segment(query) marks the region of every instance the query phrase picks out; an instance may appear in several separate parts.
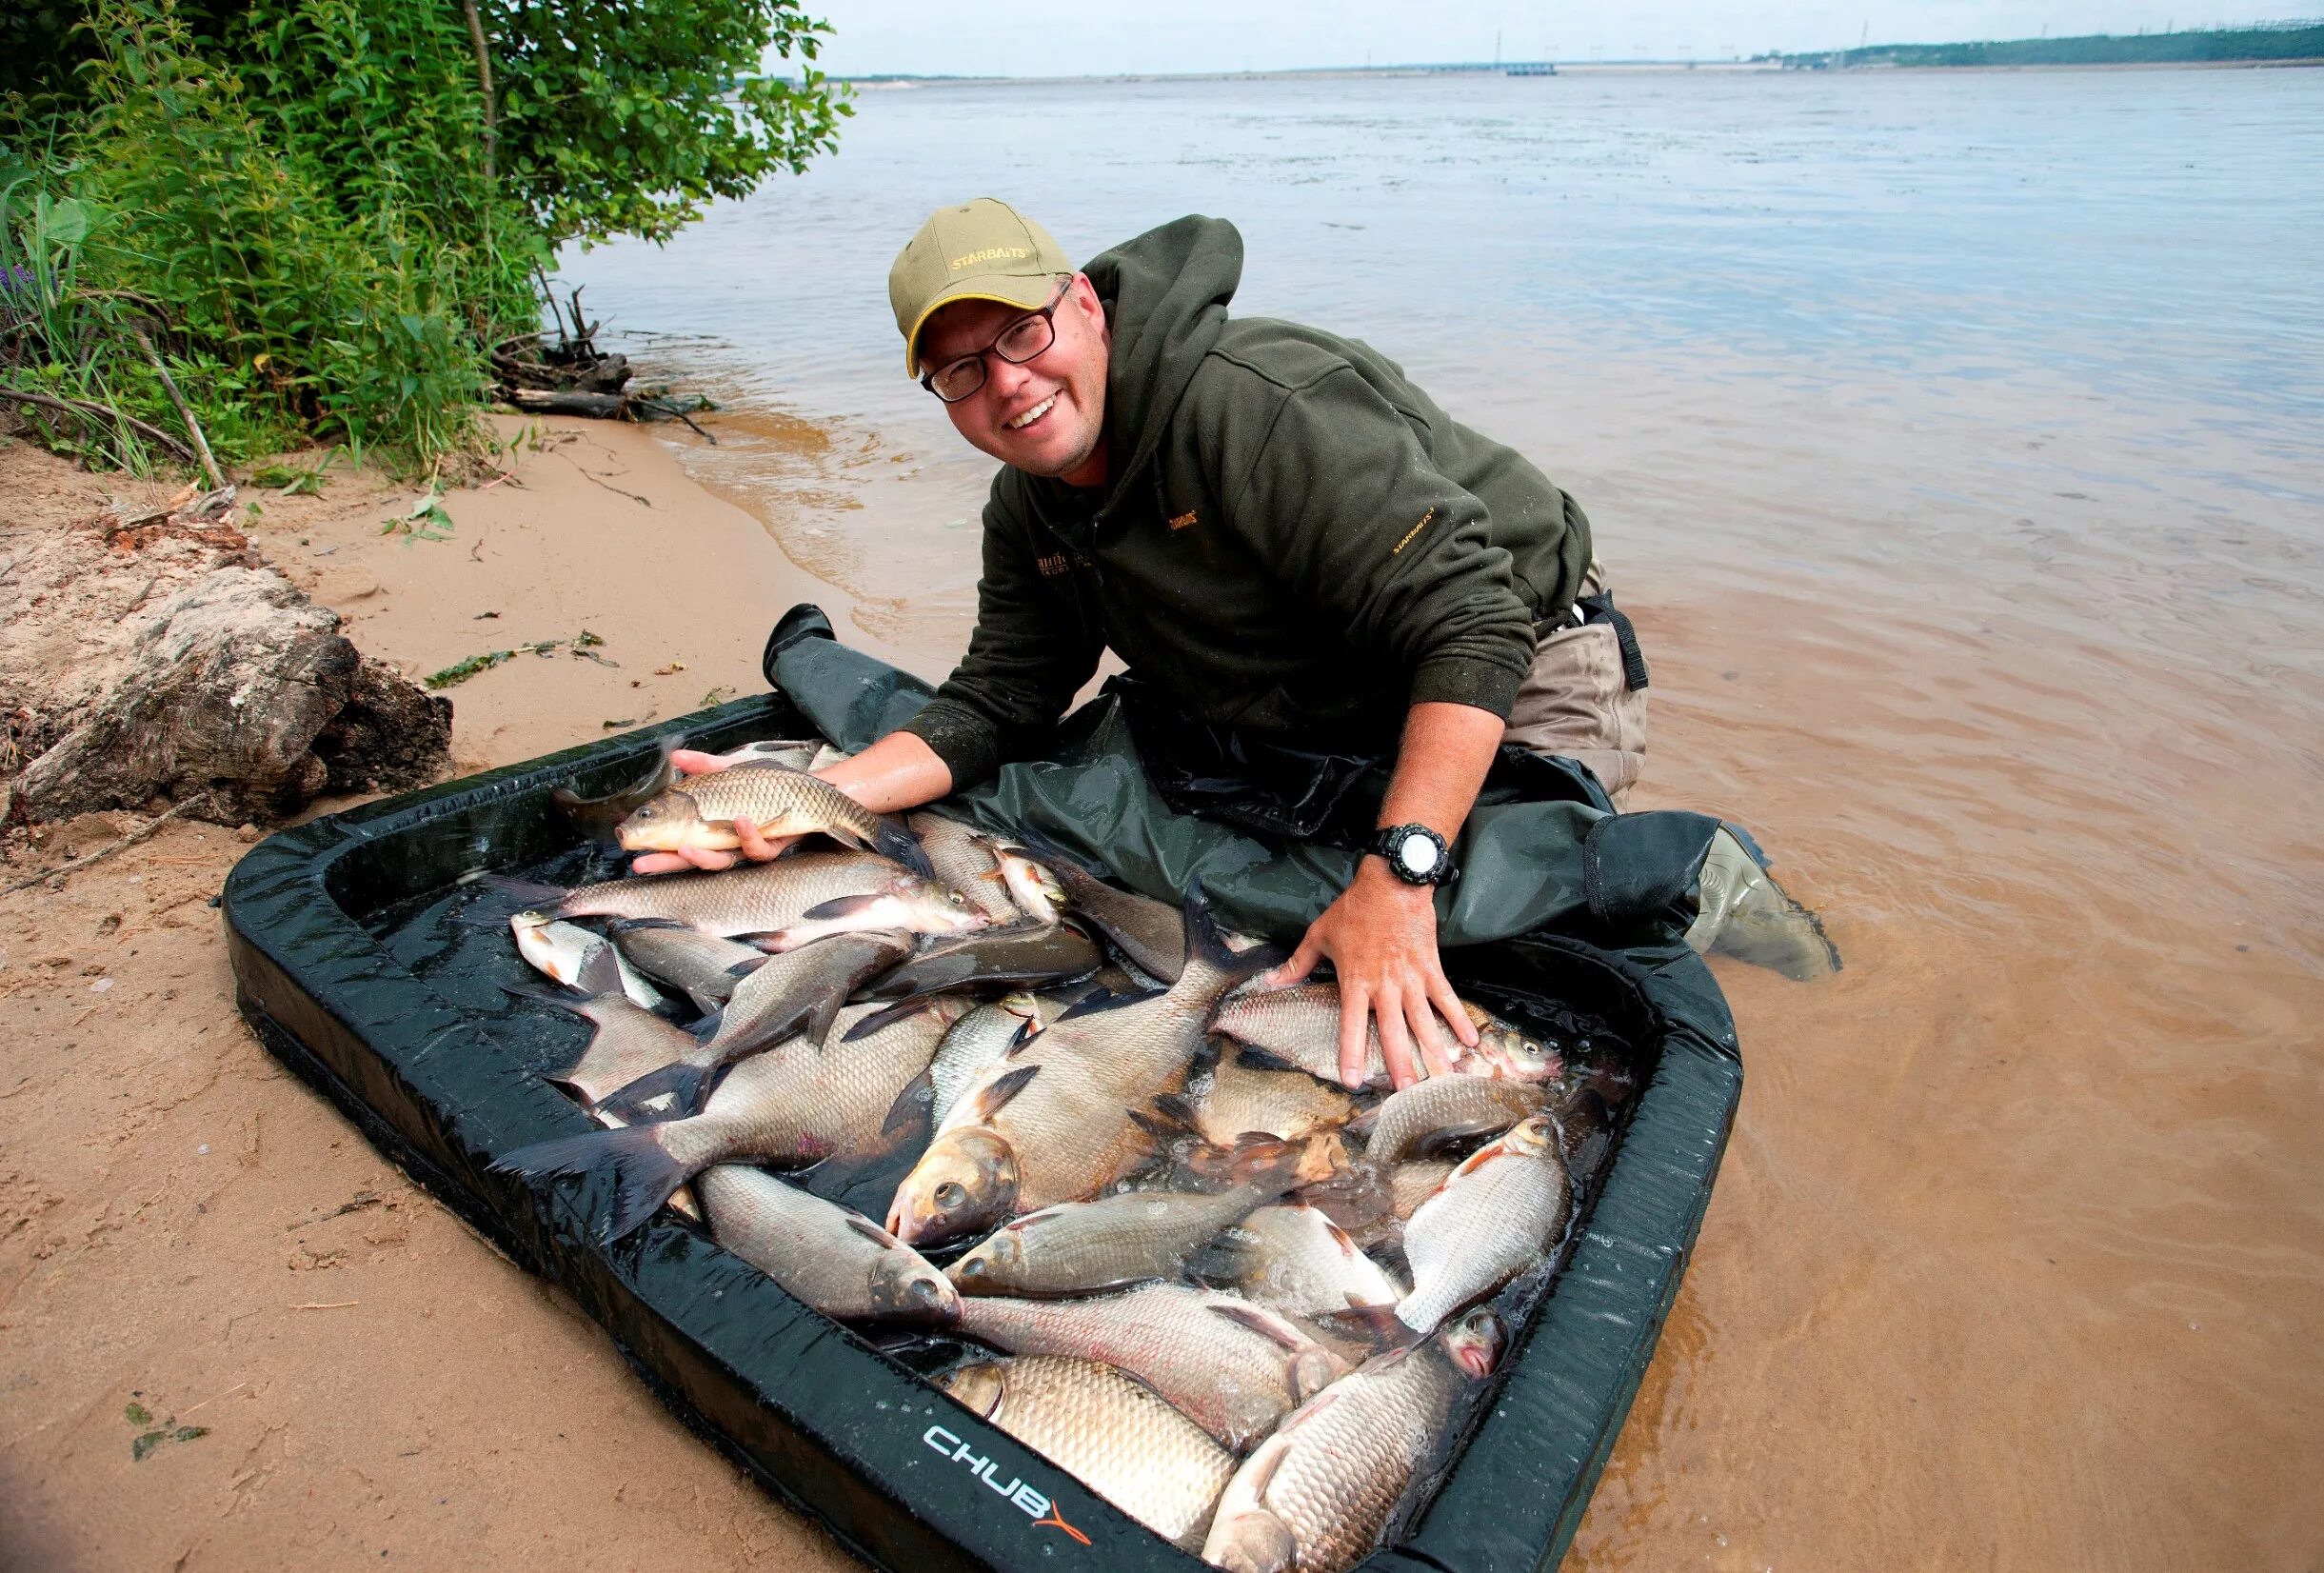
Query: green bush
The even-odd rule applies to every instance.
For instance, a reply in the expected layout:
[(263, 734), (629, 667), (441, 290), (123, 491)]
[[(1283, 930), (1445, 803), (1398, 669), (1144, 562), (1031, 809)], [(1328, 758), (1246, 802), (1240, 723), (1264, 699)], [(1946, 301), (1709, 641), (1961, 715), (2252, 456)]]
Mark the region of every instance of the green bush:
[[(11, 62), (5, 80), (28, 90), (0, 102), (0, 403), (32, 414), (51, 442), (100, 461), (144, 469), (157, 457), (152, 433), (183, 430), (138, 334), (166, 361), (222, 459), (247, 458), (314, 436), (415, 467), (474, 444), (490, 345), (537, 328), (548, 266), (559, 242), (631, 232), (665, 240), (715, 196), (733, 196), (832, 146), (845, 100), (810, 70), (800, 84), (751, 75), (768, 45), (812, 59), (824, 25), (802, 17), (795, 0), (566, 0), (467, 9), (432, 0), (93, 0), (87, 10), (49, 3), (15, 31), (47, 52)], [(496, 101), (487, 105), (470, 16), (485, 32)], [(23, 400), (27, 392), (70, 402), (50, 411)], [(116, 410), (109, 424), (79, 407)]]

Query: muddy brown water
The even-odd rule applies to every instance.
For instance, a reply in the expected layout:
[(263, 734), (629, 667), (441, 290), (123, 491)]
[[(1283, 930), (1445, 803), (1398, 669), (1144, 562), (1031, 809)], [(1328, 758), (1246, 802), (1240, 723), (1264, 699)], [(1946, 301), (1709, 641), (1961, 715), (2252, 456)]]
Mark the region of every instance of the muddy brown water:
[(984, 464), (904, 379), (881, 284), (892, 250), (935, 203), (987, 190), (1024, 201), (1082, 254), (1190, 209), (1236, 218), (1251, 256), (1240, 306), (1359, 333), (1407, 364), (1455, 414), (1529, 452), (1579, 495), (1653, 661), (1653, 745), (1639, 806), (1707, 808), (1750, 826), (1848, 957), (1840, 977), (1804, 987), (1721, 963), (1750, 1067), (1743, 1109), (1685, 1286), (1568, 1564), (1585, 1568), (2314, 1568), (2324, 1556), (2324, 70), (992, 85), (865, 93), (839, 158), (714, 215), (664, 252), (614, 247), (568, 261), (634, 351), (734, 404), (696, 472), (755, 509), (785, 551), (856, 598), (857, 625), (931, 676), (966, 642)]

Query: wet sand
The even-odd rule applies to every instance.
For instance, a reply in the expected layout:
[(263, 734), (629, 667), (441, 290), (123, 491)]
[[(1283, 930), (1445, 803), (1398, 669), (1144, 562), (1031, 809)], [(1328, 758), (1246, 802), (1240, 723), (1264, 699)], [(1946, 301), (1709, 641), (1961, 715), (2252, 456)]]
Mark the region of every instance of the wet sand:
[[(1811, 986), (1720, 963), (1750, 1072), (1741, 1117), (1682, 1294), (1568, 1564), (1577, 1568), (2313, 1568), (2323, 1554), (2324, 1389), (2312, 1344), (2324, 1316), (2318, 1019), (2324, 1000), (2314, 672), (2278, 628), (2226, 654), (2159, 595), (2121, 637), (2075, 624), (2096, 593), (2061, 547), (2014, 589), (1921, 598), (1718, 548), (1680, 561), (1675, 544), (1709, 516), (1748, 536), (1780, 508), (1700, 469), (1659, 468), (1644, 441), (1603, 448), (1576, 487), (1632, 550), (1622, 592), (1655, 660), (1653, 754), (1641, 803), (1729, 812), (1766, 839), (1789, 886), (1825, 912), (1849, 969)], [(0, 1564), (31, 1567), (853, 1565), (668, 1419), (592, 1325), (468, 1234), (262, 1053), (234, 1015), (211, 895), (242, 846), (218, 829), (176, 826), (67, 886), (0, 900)], [(572, 446), (524, 456), (517, 483), (452, 496), (453, 540), (407, 546), (375, 536), (391, 488), (363, 481), (268, 513), (258, 544), (347, 613), (364, 648), (427, 671), (498, 642), (598, 631), (620, 668), (526, 656), (452, 690), (463, 768), (522, 759), (755, 682), (767, 620), (800, 597), (842, 609), (857, 573), (909, 575), (915, 597), (864, 608), (855, 631), (922, 671), (940, 672), (965, 635), (973, 535), (942, 514), (876, 520), (933, 548), (883, 553), (861, 510), (833, 505), (823, 454), (883, 464), (837, 428), (781, 447), (794, 481), (743, 493), (758, 519), (703, 489), (646, 433), (575, 426)], [(2174, 570), (2217, 597), (2276, 574), (2249, 548)], [(128, 1405), (208, 1433), (132, 1457)], [(86, 821), (60, 831), (52, 862), (110, 833)]]

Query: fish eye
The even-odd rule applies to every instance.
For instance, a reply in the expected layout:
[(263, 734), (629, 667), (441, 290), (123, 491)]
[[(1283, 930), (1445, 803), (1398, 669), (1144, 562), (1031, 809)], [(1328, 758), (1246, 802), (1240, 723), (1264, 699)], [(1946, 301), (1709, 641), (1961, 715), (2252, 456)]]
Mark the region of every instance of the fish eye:
[(988, 1263), (982, 1258), (972, 1257), (962, 1262), (960, 1268), (962, 1276), (965, 1278), (980, 1278), (986, 1275), (990, 1270)]
[(960, 1206), (967, 1200), (966, 1190), (959, 1183), (947, 1181), (938, 1185), (933, 1196), (940, 1206), (948, 1209)]

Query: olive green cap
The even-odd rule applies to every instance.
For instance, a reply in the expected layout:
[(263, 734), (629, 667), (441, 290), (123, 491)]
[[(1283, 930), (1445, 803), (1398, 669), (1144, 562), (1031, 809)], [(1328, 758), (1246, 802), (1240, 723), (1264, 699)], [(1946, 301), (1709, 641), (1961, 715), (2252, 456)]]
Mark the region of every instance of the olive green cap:
[(890, 269), (889, 290), (898, 328), (906, 340), (906, 368), (908, 375), (919, 376), (918, 337), (928, 320), (940, 308), (960, 300), (990, 300), (1031, 311), (1044, 307), (1056, 289), (1058, 277), (1079, 270), (1047, 230), (999, 199), (983, 197), (936, 210), (904, 247)]

